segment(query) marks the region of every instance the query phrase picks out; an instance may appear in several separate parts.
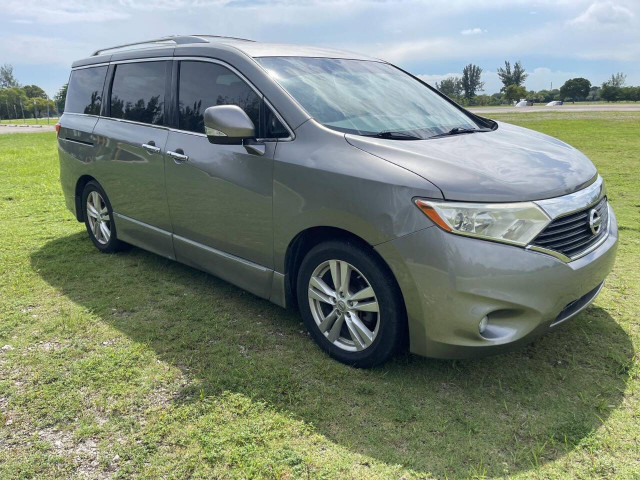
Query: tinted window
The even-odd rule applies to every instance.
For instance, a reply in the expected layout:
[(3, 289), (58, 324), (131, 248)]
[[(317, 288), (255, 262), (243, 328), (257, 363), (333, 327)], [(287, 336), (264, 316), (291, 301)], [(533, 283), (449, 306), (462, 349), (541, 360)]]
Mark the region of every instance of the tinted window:
[(260, 98), (242, 79), (225, 67), (213, 63), (184, 61), (180, 64), (179, 87), (179, 128), (183, 130), (205, 133), (203, 116), (207, 107), (219, 105), (238, 105), (245, 111), (254, 124), (257, 132), (259, 127)]
[(164, 114), (165, 74), (168, 62), (160, 61), (156, 62), (149, 62), (120, 64), (116, 66), (111, 92), (110, 117), (119, 118), (139, 122), (159, 125), (163, 124)]
[(107, 66), (101, 66), (74, 70), (71, 74), (69, 82), (65, 106), (65, 112), (99, 115), (100, 113), (103, 86), (107, 70)]
[(289, 133), (282, 123), (278, 119), (268, 106), (265, 108), (266, 114), (266, 131), (264, 137), (267, 138), (285, 138), (289, 137)]

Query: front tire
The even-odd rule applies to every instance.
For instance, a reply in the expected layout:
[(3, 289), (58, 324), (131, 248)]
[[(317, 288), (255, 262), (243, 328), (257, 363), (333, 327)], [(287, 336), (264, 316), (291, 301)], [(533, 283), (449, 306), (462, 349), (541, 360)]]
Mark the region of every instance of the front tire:
[(297, 278), (297, 295), (298, 303), (305, 325), (318, 345), (333, 358), (348, 365), (364, 368), (368, 368), (385, 362), (403, 346), (406, 332), (406, 316), (401, 294), (393, 276), (386, 266), (368, 246), (350, 242), (330, 241), (318, 245), (311, 249), (302, 261)]
[(85, 225), (90, 238), (98, 250), (104, 253), (112, 253), (122, 248), (122, 243), (117, 238), (115, 226), (113, 219), (113, 211), (108, 198), (104, 190), (98, 182), (92, 180), (85, 185), (82, 195), (82, 203), (84, 210), (84, 215)]

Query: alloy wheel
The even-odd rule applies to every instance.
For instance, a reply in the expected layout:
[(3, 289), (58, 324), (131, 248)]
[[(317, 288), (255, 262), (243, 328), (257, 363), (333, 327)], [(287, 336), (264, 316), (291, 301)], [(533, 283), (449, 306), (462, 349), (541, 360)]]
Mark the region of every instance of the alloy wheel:
[(312, 315), (318, 328), (327, 339), (337, 347), (346, 351), (362, 351), (369, 347), (374, 341), (378, 333), (380, 324), (380, 311), (377, 298), (371, 285), (364, 275), (348, 262), (340, 260), (327, 260), (316, 267), (310, 279), (308, 289), (308, 297)]
[(105, 245), (108, 243), (111, 236), (111, 220), (106, 203), (100, 193), (94, 190), (89, 193), (87, 197), (86, 206), (88, 223), (91, 231), (96, 240), (101, 244)]

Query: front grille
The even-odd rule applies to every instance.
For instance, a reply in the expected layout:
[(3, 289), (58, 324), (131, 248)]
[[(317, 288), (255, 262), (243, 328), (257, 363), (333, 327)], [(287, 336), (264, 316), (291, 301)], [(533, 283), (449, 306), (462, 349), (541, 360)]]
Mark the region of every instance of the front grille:
[[(607, 234), (608, 214), (607, 199), (605, 197), (596, 205), (571, 214), (559, 217), (554, 220), (533, 240), (532, 245), (559, 252), (570, 258), (580, 254), (595, 244), (603, 237)], [(596, 209), (600, 215), (602, 221), (600, 231), (594, 235), (591, 230), (589, 223), (592, 208)]]

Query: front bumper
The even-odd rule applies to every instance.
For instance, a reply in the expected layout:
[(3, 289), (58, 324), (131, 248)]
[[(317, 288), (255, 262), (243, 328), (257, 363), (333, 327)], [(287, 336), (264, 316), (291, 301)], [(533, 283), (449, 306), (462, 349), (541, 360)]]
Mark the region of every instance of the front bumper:
[[(594, 299), (614, 264), (618, 235), (617, 224), (613, 211), (609, 206), (610, 224), (608, 237), (598, 248), (583, 257), (568, 263), (550, 255), (518, 247), (450, 234), (434, 226), (374, 247), (391, 267), (404, 296), (409, 322), (410, 348), (413, 353), (436, 358), (466, 358), (499, 352), (530, 341), (537, 336), (551, 330), (589, 305)], [(487, 315), (489, 325), (483, 334), (479, 334), (479, 323)]]

